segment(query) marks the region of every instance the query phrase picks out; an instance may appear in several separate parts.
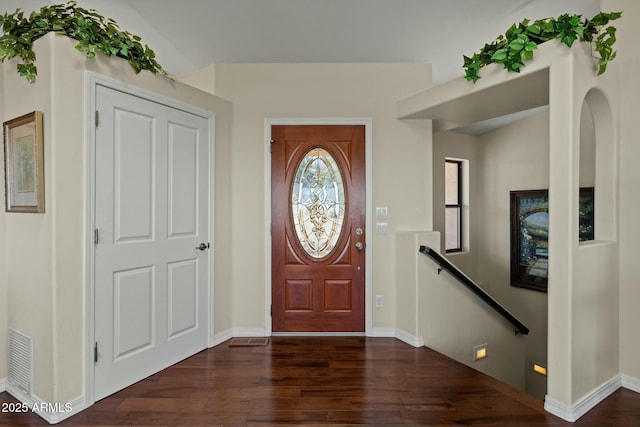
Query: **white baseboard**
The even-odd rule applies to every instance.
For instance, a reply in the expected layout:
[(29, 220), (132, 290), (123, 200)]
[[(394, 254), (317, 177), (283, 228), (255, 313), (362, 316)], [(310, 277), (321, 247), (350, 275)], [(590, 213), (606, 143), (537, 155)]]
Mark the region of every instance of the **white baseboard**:
[(233, 331), (232, 329), (228, 329), (218, 334), (214, 335), (213, 340), (211, 347), (213, 347), (217, 346), (230, 339), (233, 338)]
[(393, 328), (373, 328), (367, 336), (372, 337), (396, 337), (396, 333), (395, 335), (396, 330)]
[(414, 347), (422, 347), (425, 345), (422, 337), (418, 337), (414, 335), (410, 334), (405, 331), (396, 328), (395, 333), (395, 337), (400, 340)]
[[(393, 328), (374, 328), (365, 336), (374, 337), (396, 338), (406, 343), (415, 347), (421, 347), (425, 345), (422, 337), (417, 337), (402, 330)], [(234, 337), (262, 337), (267, 336), (265, 328), (231, 328), (217, 334), (213, 338), (213, 343), (210, 347), (214, 347)], [(362, 336), (362, 333), (276, 333), (272, 333), (273, 336)]]
[(639, 379), (626, 375), (622, 374), (624, 375), (621, 375), (622, 381), (622, 387), (638, 393), (640, 393), (640, 379)]
[(546, 395), (544, 409), (548, 412), (559, 417), (568, 422), (575, 422), (586, 413), (597, 405), (622, 386), (622, 380), (620, 374), (613, 378), (592, 391), (581, 399), (576, 403), (570, 406), (557, 401)]
[(260, 327), (250, 328), (243, 327), (241, 328), (233, 328), (232, 331), (233, 337), (263, 337), (267, 336), (266, 334), (266, 330), (264, 327)]
[(0, 393), (5, 391), (6, 389), (6, 378), (1, 378), (0, 381)]
[(272, 332), (272, 336), (277, 337), (277, 336), (310, 337), (345, 337), (350, 336), (361, 337), (366, 335), (361, 332)]
[(22, 403), (28, 405), (30, 411), (38, 415), (50, 424), (56, 424), (80, 412), (88, 407), (84, 395), (69, 402), (47, 402), (40, 398), (34, 395), (29, 395), (14, 387), (10, 383), (6, 383), (6, 391)]

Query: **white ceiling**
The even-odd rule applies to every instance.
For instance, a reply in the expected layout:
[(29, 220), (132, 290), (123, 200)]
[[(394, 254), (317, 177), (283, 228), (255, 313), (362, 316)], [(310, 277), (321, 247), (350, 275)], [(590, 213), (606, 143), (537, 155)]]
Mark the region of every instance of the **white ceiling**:
[[(503, 32), (512, 24), (526, 18), (534, 19), (555, 16), (569, 12), (591, 17), (600, 10), (600, 0), (180, 0), (77, 0), (80, 6), (94, 9), (118, 22), (121, 28), (138, 35), (156, 52), (158, 60), (170, 73), (178, 75), (196, 70), (213, 63), (290, 62), (427, 62), (433, 64), (434, 85), (462, 75), (462, 56), (471, 54)], [(47, 4), (61, 3), (65, 0), (0, 0), (0, 13), (11, 12), (18, 8), (29, 11)]]

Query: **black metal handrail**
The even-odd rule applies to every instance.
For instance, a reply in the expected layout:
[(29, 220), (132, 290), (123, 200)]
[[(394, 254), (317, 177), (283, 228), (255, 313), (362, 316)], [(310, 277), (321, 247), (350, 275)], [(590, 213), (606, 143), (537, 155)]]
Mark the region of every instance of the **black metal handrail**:
[(437, 270), (439, 275), (442, 270), (447, 270), (450, 274), (456, 278), (483, 301), (511, 323), (516, 329), (515, 333), (518, 334), (528, 335), (529, 329), (511, 313), (499, 303), (477, 284), (454, 265), (435, 251), (429, 247), (421, 245), (418, 251), (433, 258), (441, 267)]

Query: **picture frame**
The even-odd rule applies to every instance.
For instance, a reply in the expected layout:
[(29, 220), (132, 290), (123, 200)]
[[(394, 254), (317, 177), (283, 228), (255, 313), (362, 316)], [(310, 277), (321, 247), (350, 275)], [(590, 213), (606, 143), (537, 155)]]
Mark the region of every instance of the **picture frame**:
[(580, 188), (579, 199), (579, 241), (586, 241), (595, 240), (595, 215), (594, 211), (595, 201), (595, 191), (594, 187), (586, 187), (584, 188)]
[(547, 291), (548, 269), (548, 190), (527, 190), (523, 191), (510, 191), (511, 259), (511, 286), (520, 287), (543, 292)]
[(6, 212), (37, 213), (44, 213), (45, 209), (44, 200), (44, 161), (43, 116), (41, 112), (35, 111), (3, 123), (4, 145), (5, 191), (5, 202)]
[[(548, 253), (549, 217), (548, 190), (538, 190), (510, 191), (511, 259), (511, 286), (524, 288), (547, 293), (548, 283)], [(579, 241), (594, 240), (595, 232), (594, 198), (595, 192), (593, 187), (580, 188), (579, 197)]]

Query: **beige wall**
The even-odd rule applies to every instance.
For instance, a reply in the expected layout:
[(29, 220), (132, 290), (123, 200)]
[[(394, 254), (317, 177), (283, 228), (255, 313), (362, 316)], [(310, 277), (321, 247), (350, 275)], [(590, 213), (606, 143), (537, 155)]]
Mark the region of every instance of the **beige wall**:
[[(587, 55), (577, 55), (575, 61), (574, 88), (574, 111), (579, 114), (582, 103), (586, 101), (592, 114), (590, 123), (578, 114), (573, 117), (573, 126), (578, 128), (578, 136), (574, 136), (571, 156), (574, 162), (568, 174), (573, 184), (572, 197), (579, 186), (581, 169), (588, 166), (577, 164), (580, 157), (577, 151), (590, 145), (581, 137), (591, 129), (595, 136), (595, 173), (591, 181), (595, 186), (595, 241), (578, 243), (575, 215), (571, 231), (573, 244), (571, 261), (573, 268), (571, 285), (572, 314), (570, 325), (572, 332), (572, 398), (574, 405), (580, 405), (584, 399), (598, 389), (620, 380), (620, 324), (619, 237), (626, 232), (619, 228), (619, 144), (616, 126), (620, 116), (619, 104), (615, 100), (619, 98), (619, 75), (614, 67), (599, 78), (581, 70), (594, 66), (591, 57)], [(577, 207), (574, 198), (571, 205), (575, 211)]]
[[(416, 248), (422, 245), (427, 246), (441, 253), (439, 232), (405, 232), (397, 234), (398, 250), (397, 268), (399, 298), (406, 302), (405, 307), (398, 315), (398, 329), (423, 338), (424, 345), (484, 373), (524, 391), (524, 367), (522, 363), (526, 336), (514, 334), (514, 327), (489, 307), (449, 273), (438, 271), (438, 264), (429, 257), (417, 252)], [(474, 361), (474, 347), (487, 344), (487, 358)]]
[[(6, 216), (0, 213), (0, 343), (7, 343), (7, 312), (8, 308), (7, 301), (7, 284), (6, 251), (7, 247), (6, 232)], [(8, 374), (7, 369), (7, 345), (0, 345), (0, 383), (4, 382)], [(6, 117), (4, 110), (4, 66), (0, 66), (0, 121), (5, 121)], [(4, 171), (0, 172), (0, 212), (3, 212), (5, 208)], [(4, 149), (0, 149), (0, 164), (4, 164)]]
[(458, 253), (451, 253), (447, 255), (448, 259), (472, 278), (477, 281), (478, 265), (477, 249), (481, 241), (479, 237), (481, 212), (479, 204), (482, 197), (480, 182), (481, 165), (480, 158), (481, 148), (475, 136), (445, 131), (434, 134), (433, 149), (433, 224), (433, 229), (441, 232), (441, 248), (445, 247), (445, 190), (444, 186), (445, 168), (445, 159), (450, 158), (468, 161), (463, 165), (463, 180), (467, 189), (462, 192), (468, 192), (468, 200), (463, 200), (463, 251)]
[[(546, 395), (546, 378), (531, 372), (531, 360), (547, 365), (547, 294), (510, 286), (510, 211), (509, 192), (515, 190), (548, 189), (549, 175), (548, 113), (544, 112), (491, 132), (476, 137), (450, 132), (437, 133), (434, 138), (434, 200), (440, 200), (440, 206), (444, 205), (443, 163), (446, 157), (469, 159), (471, 178), (468, 183), (471, 195), (469, 231), (472, 237), (470, 246), (462, 253), (448, 255), (449, 260), (461, 268), (526, 325), (531, 333), (522, 339), (519, 372), (522, 377), (518, 380), (522, 389), (541, 400)], [(439, 208), (434, 208), (434, 228), (444, 233), (444, 218)]]
[(634, 0), (602, 0), (602, 10), (623, 10), (623, 17), (614, 23), (618, 30), (616, 46), (619, 55), (612, 65), (612, 71), (618, 73), (621, 88), (619, 101), (620, 115), (619, 127), (620, 155), (620, 208), (620, 348), (620, 360), (622, 373), (635, 379), (635, 389), (640, 392), (640, 340), (638, 340), (638, 325), (640, 325), (640, 311), (637, 307), (640, 296), (640, 264), (638, 260), (638, 242), (640, 238), (640, 224), (637, 219), (640, 208), (640, 199), (637, 194), (640, 183), (640, 170), (638, 163), (640, 156), (640, 145), (637, 134), (637, 124), (640, 111), (640, 83), (636, 71), (640, 65), (640, 53), (637, 48), (636, 24), (640, 16), (640, 3)]
[[(223, 186), (215, 195), (216, 223), (212, 225), (216, 242), (223, 248), (230, 244), (225, 225), (217, 221), (228, 219), (229, 192), (224, 184), (229, 173), (229, 160), (231, 108), (228, 102), (180, 83), (144, 72), (136, 75), (125, 61), (99, 56), (93, 60), (85, 60), (74, 48), (75, 43), (66, 37), (49, 34), (35, 44), (38, 61), (38, 77), (35, 85), (30, 85), (13, 71), (14, 62), (5, 63), (4, 97), (5, 117), (12, 117), (37, 109), (44, 112), (46, 214), (0, 214), (0, 224), (5, 223), (6, 245), (10, 250), (6, 250), (7, 282), (8, 325), (33, 337), (35, 353), (35, 393), (40, 399), (50, 402), (67, 402), (84, 395), (84, 353), (87, 348), (84, 341), (85, 265), (86, 260), (84, 220), (86, 216), (85, 169), (86, 152), (85, 129), (85, 69), (216, 114), (215, 174)], [(221, 275), (214, 271), (217, 286), (216, 315), (227, 310), (230, 283), (224, 273), (225, 251), (215, 251), (215, 265), (222, 265)], [(222, 328), (229, 319), (221, 318)], [(0, 365), (6, 365), (6, 355)]]
[[(601, 242), (584, 245), (578, 243), (578, 205), (581, 111), (585, 97), (592, 88), (597, 88), (603, 99), (616, 99), (618, 86), (615, 72), (596, 77), (589, 44), (578, 44), (552, 64), (550, 69), (549, 156), (549, 205), (551, 209), (549, 217), (549, 249), (550, 257), (548, 307), (548, 368), (548, 392), (544, 407), (553, 412), (567, 411), (573, 416), (579, 416), (587, 404), (585, 398), (606, 388), (619, 374), (619, 326), (616, 320), (618, 311), (618, 288), (617, 201), (616, 174), (617, 142), (613, 132), (604, 132), (598, 135), (596, 169), (596, 238)], [(606, 106), (608, 117), (617, 117), (617, 106), (611, 104)], [(596, 126), (597, 135), (607, 126)], [(592, 112), (598, 103), (590, 104)], [(591, 332), (583, 330), (589, 324)], [(607, 121), (594, 121), (602, 124)]]
[(479, 231), (480, 235), (477, 254), (480, 280), (488, 291), (504, 304), (529, 327), (530, 332), (525, 341), (523, 367), (525, 379), (525, 391), (538, 398), (543, 399), (546, 393), (546, 379), (531, 371), (531, 362), (535, 361), (547, 365), (547, 294), (521, 288), (510, 286), (510, 191), (523, 190), (545, 189), (549, 188), (549, 126), (548, 113), (545, 112), (484, 135), (477, 139), (482, 151), (480, 165), (481, 209)]
[(51, 136), (54, 128), (52, 124), (51, 73), (50, 65), (51, 57), (48, 39), (36, 44), (35, 49), (38, 60), (38, 82), (32, 86), (23, 78), (18, 76), (15, 70), (15, 60), (4, 64), (4, 93), (3, 97), (5, 120), (17, 117), (35, 110), (42, 111), (45, 154), (45, 214), (5, 213), (2, 208), (5, 225), (5, 239), (7, 250), (5, 255), (7, 296), (7, 326), (31, 337), (34, 343), (34, 370), (36, 377), (32, 392), (42, 399), (53, 402), (54, 396), (53, 360), (54, 334), (52, 324), (54, 307), (53, 244), (52, 226), (55, 214), (55, 207), (53, 201), (54, 185), (52, 179), (54, 168), (51, 164), (52, 147), (55, 143)]
[[(217, 130), (225, 139), (224, 143), (216, 144), (215, 151), (215, 192), (216, 196), (215, 209), (215, 239), (213, 243), (213, 250), (215, 254), (215, 305), (214, 322), (216, 341), (223, 340), (228, 336), (228, 331), (233, 330), (232, 301), (232, 253), (231, 249), (233, 244), (232, 231), (230, 225), (233, 217), (231, 200), (232, 196), (231, 169), (232, 148), (230, 123), (231, 119), (231, 103), (228, 111), (221, 118), (224, 122), (224, 128)], [(215, 65), (211, 65), (188, 75), (184, 75), (177, 77), (179, 81), (211, 94), (215, 94)]]
[[(265, 220), (269, 203), (265, 196), (265, 175), (266, 159), (265, 118), (371, 118), (373, 126), (373, 206), (388, 206), (389, 235), (373, 237), (373, 294), (385, 294), (385, 307), (376, 309), (373, 314), (373, 328), (393, 328), (395, 323), (395, 267), (395, 244), (394, 233), (398, 230), (431, 229), (431, 182), (428, 166), (431, 162), (431, 141), (429, 124), (425, 122), (402, 122), (395, 119), (396, 101), (428, 87), (430, 83), (430, 66), (418, 64), (224, 64), (215, 66), (215, 94), (233, 102), (233, 136), (231, 181), (233, 218), (231, 224), (233, 243), (231, 250), (233, 289), (232, 308), (234, 329), (259, 330), (270, 329), (265, 320), (267, 274), (270, 268), (264, 264), (267, 250)], [(201, 86), (210, 86), (210, 75), (203, 73)]]

